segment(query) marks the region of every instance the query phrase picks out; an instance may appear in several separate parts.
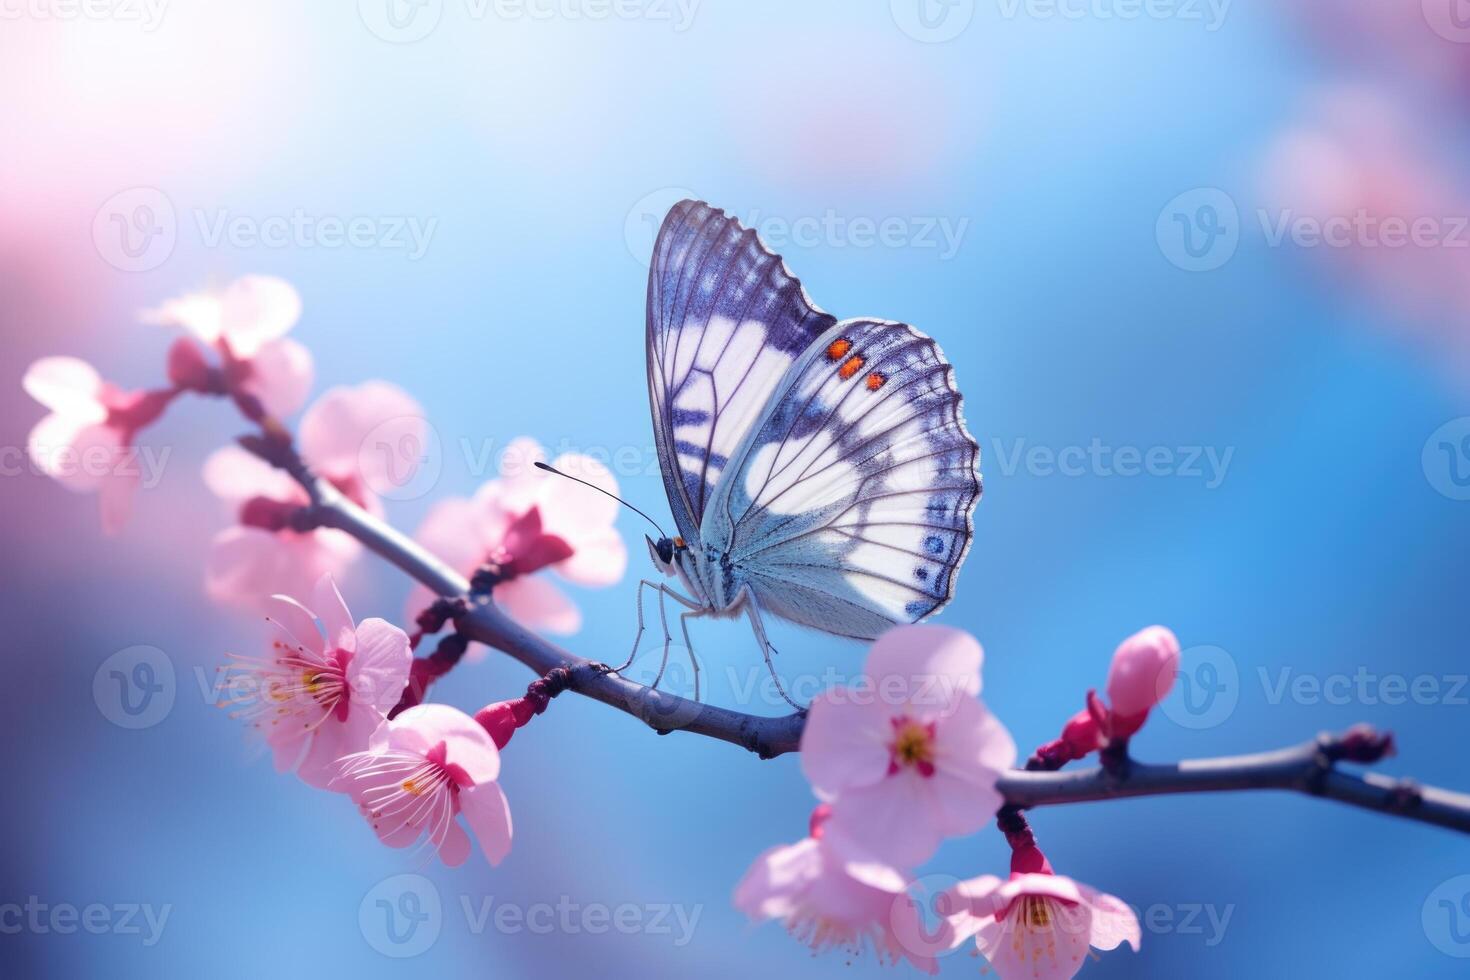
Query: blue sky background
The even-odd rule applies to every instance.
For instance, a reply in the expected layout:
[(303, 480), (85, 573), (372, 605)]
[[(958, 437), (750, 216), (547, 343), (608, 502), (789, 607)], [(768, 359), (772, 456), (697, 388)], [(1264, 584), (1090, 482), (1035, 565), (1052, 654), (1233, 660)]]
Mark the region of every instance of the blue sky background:
[[(1142, 758), (1166, 759), (1280, 747), (1362, 720), (1395, 729), (1403, 752), (1382, 769), (1463, 788), (1470, 717), (1465, 608), (1470, 505), (1440, 492), (1450, 474), (1421, 458), (1430, 433), (1467, 412), (1465, 379), (1398, 330), (1399, 314), (1320, 274), (1306, 250), (1270, 246), (1255, 219), (1260, 155), (1314, 87), (1344, 73), (1269, 3), (1239, 0), (1215, 31), (1196, 19), (1053, 18), (980, 0), (963, 32), (940, 44), (914, 36), (906, 4), (702, 0), (691, 19), (534, 17), (444, 0), (434, 30), (411, 44), (383, 40), (375, 3), (217, 5), (173, 0), (152, 30), (128, 21), (10, 20), (27, 46), (8, 144), (0, 315), (5, 339), (4, 444), (18, 447), (40, 413), (17, 389), (25, 364), (46, 353), (79, 354), (129, 385), (155, 381), (169, 336), (134, 322), (136, 310), (206, 282), (263, 271), (295, 282), (306, 306), (295, 336), (315, 352), (319, 388), (382, 376), (418, 398), (440, 437), (442, 473), (429, 496), (389, 504), (394, 523), (411, 530), (435, 496), (470, 493), (486, 476), (483, 454), (524, 433), (557, 447), (625, 452), (620, 481), (630, 500), (663, 516), (644, 382), (643, 307), (650, 226), (685, 188), (762, 226), (817, 302), (837, 314), (903, 318), (939, 339), (955, 366), (986, 476), (973, 549), (944, 622), (971, 631), (986, 645), (985, 696), (1025, 750), (1056, 735), (1125, 635), (1156, 621), (1178, 632), (1188, 674), (1208, 657), (1225, 689), (1189, 707), (1179, 691), (1135, 742)], [(264, 635), (258, 622), (210, 607), (199, 574), (209, 536), (224, 520), (197, 477), (204, 456), (241, 429), (223, 406), (190, 404), (149, 434), (171, 453), (162, 489), (142, 494), (134, 524), (113, 540), (98, 534), (94, 504), (27, 473), (2, 482), (7, 688), (2, 901), (171, 906), (158, 943), (132, 935), (0, 934), (14, 976), (579, 975), (868, 976), (872, 961), (812, 956), (775, 926), (750, 927), (729, 903), (732, 886), (761, 849), (802, 836), (812, 800), (794, 756), (763, 763), (708, 739), (655, 736), (627, 717), (567, 696), (507, 748), (504, 778), (518, 830), (504, 866), (422, 867), (378, 845), (348, 802), (277, 776), (198, 686), (228, 650), (247, 651)], [(1145, 910), (1144, 952), (1107, 954), (1084, 977), (1459, 977), (1469, 953), (1428, 896), (1470, 867), (1467, 845), (1452, 834), (1300, 797), (1257, 793), (1069, 807), (1035, 814), (1034, 826), (1055, 867)], [(224, 214), (251, 222), (295, 214), (434, 224), (425, 249), (210, 243), (206, 228)], [(461, 903), (682, 906), (693, 933), (475, 930)], [(93, 701), (93, 675), (109, 654), (141, 643), (162, 650), (177, 674), (174, 708), (155, 726), (133, 731), (111, 724)], [(383, 957), (359, 923), (359, 905), (385, 878), (421, 871), (442, 899), (439, 938), (414, 960)], [(120, 271), (91, 231), (112, 195), (137, 186), (163, 193), (176, 211), (176, 244), (146, 271)], [(1165, 205), (1197, 188), (1217, 188), (1240, 210), (1238, 247), (1208, 272), (1182, 269)], [(587, 624), (568, 646), (597, 660), (621, 657), (634, 629), (632, 578), (614, 589), (577, 593)], [(755, 645), (742, 623), (708, 623), (696, 635), (719, 703), (761, 677)], [(1344, 699), (1276, 694), (1284, 681), (1354, 676), (1359, 671), (1437, 681), (1433, 704), (1382, 704), (1376, 681)], [(1054, 472), (1035, 455), (1094, 445), (1163, 450), (1168, 475)], [(494, 656), (456, 671), (435, 694), (469, 711), (524, 687), (525, 669)], [(859, 646), (776, 627), (789, 677), (858, 669)], [(1005, 843), (989, 832), (949, 843), (923, 871), (934, 882), (1005, 871)], [(355, 614), (399, 617), (408, 583), (367, 561), (345, 584)], [(855, 243), (854, 224), (898, 219), (896, 244)], [(779, 230), (804, 218), (840, 229), (797, 240)], [(625, 515), (635, 574), (642, 574), (641, 521)], [(962, 953), (944, 961), (944, 976), (970, 975), (978, 963)]]

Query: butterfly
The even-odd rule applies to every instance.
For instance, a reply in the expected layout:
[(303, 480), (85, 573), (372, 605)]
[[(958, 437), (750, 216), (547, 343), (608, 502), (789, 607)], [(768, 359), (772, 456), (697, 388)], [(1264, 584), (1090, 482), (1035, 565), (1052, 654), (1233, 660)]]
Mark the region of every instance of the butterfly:
[(656, 238), (649, 275), (647, 303), (647, 370), (652, 418), (661, 473), (679, 535), (646, 539), (656, 570), (682, 584), (684, 593), (662, 580), (639, 584), (639, 641), (642, 637), (644, 588), (659, 591), (667, 665), (669, 634), (662, 595), (685, 606), (680, 623), (699, 680), (687, 626), (690, 619), (747, 617), (779, 690), (764, 618), (770, 616), (847, 638), (873, 639), (894, 625), (921, 620), (947, 605), (973, 537), (972, 513), (982, 491), (978, 445), (966, 429), (952, 367), (935, 342), (905, 323), (867, 318), (840, 320), (815, 306), (781, 259), (737, 219), (701, 201), (683, 200), (669, 211)]

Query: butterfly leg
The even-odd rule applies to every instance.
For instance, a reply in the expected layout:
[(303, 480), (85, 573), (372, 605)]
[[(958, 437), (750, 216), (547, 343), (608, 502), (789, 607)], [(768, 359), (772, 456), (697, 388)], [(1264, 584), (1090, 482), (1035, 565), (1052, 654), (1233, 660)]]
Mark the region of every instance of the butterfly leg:
[(666, 606), (667, 587), (661, 584), (658, 587), (658, 606), (661, 624), (664, 635), (664, 640), (660, 665), (655, 677), (649, 687), (655, 691), (659, 686), (667, 668), (672, 637), (668, 624)]
[(696, 618), (702, 614), (703, 610), (691, 610), (680, 613), (680, 623), (686, 648), (693, 673), (693, 700), (700, 701), (700, 668), (695, 653), (690, 636), (688, 623), (691, 618)]
[(645, 630), (643, 603), (643, 592), (645, 588), (652, 588), (661, 592), (664, 587), (662, 583), (646, 580), (640, 580), (636, 594), (636, 600), (638, 627), (630, 654), (623, 664), (614, 668), (614, 672), (621, 673), (627, 670), (632, 664), (636, 656), (638, 647)]
[(766, 665), (778, 692), (785, 701), (798, 711), (806, 710), (794, 701), (786, 691), (774, 667), (770, 654), (774, 649), (769, 642), (759, 608), (752, 593), (747, 589), (742, 592), (742, 601), (758, 641), (761, 646)]

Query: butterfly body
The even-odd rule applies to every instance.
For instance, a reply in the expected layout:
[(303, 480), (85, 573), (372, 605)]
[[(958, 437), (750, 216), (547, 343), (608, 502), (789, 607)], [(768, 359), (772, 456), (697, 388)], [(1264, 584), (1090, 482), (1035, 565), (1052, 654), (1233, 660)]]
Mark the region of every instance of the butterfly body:
[(656, 568), (681, 582), (688, 596), (660, 583), (645, 583), (687, 606), (685, 616), (748, 617), (769, 658), (763, 613), (838, 635), (872, 639), (894, 624), (919, 620), (945, 605), (972, 538), (971, 512), (981, 492), (978, 445), (965, 429), (952, 369), (934, 342), (905, 323), (864, 318), (840, 321), (814, 306), (781, 260), (734, 219), (702, 202), (684, 201), (672, 208), (657, 238), (650, 272), (647, 335), (650, 398), (662, 474), (680, 536), (648, 543)]

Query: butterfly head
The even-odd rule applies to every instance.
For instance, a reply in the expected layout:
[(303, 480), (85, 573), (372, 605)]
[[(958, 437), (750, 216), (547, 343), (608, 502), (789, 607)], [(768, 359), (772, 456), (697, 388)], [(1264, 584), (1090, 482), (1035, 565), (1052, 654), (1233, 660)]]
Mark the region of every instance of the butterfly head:
[(682, 537), (660, 537), (656, 542), (652, 537), (645, 536), (645, 540), (648, 546), (651, 558), (656, 568), (665, 576), (673, 576), (676, 572), (674, 561), (676, 553), (688, 549)]

